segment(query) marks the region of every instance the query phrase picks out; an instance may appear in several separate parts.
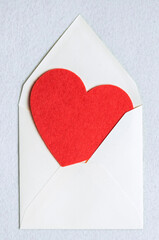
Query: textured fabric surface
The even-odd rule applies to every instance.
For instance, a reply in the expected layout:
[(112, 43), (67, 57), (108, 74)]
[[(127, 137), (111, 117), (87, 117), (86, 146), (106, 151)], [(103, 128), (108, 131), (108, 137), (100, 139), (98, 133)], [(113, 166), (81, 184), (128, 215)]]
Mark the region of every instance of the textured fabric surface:
[[(41, 240), (45, 239), (66, 240), (77, 239), (100, 240), (105, 239), (110, 240), (114, 239), (123, 240), (158, 240), (159, 236), (159, 173), (159, 162), (158, 139), (159, 131), (158, 127), (159, 111), (158, 107), (159, 71), (159, 52), (158, 48), (159, 32), (159, 1), (155, 0), (150, 1), (146, 0), (114, 0), (110, 1), (106, 0), (41, 0), (37, 1), (33, 0), (0, 0), (0, 7), (0, 91), (0, 165), (1, 169), (0, 174), (0, 239), (7, 240)], [(18, 203), (18, 102), (22, 85), (31, 72), (53, 44), (79, 13), (82, 15), (129, 73), (133, 77), (137, 84), (144, 104), (144, 230), (90, 230), (79, 230), (75, 231), (71, 230), (43, 230), (39, 231), (23, 230), (18, 229), (19, 210)]]
[(87, 92), (83, 82), (77, 75), (72, 72), (65, 69), (54, 69), (46, 72), (41, 76), (37, 80), (32, 87), (30, 95), (30, 108), (34, 122), (40, 135), (46, 146), (61, 166), (66, 166), (84, 161), (88, 161), (99, 146), (125, 113), (133, 109), (132, 101), (128, 95), (121, 88), (111, 85), (102, 85), (94, 87)]

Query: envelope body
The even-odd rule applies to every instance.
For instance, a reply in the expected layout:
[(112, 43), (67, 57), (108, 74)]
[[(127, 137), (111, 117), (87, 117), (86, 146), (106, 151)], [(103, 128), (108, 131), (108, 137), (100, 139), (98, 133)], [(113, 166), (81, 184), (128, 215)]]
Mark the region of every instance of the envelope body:
[[(19, 104), (19, 158), (20, 180), (20, 228), (25, 229), (141, 229), (143, 226), (143, 193), (142, 126), (142, 109), (140, 96), (136, 84), (112, 55), (80, 15), (71, 25), (52, 48), (28, 79), (23, 86)], [(112, 84), (121, 88), (128, 94), (133, 103), (134, 109), (126, 113), (120, 120), (91, 157), (87, 163), (83, 162), (64, 167), (61, 167), (49, 151), (40, 136), (36, 128), (32, 118), (29, 106), (29, 96), (32, 85), (40, 75), (47, 71), (55, 68), (62, 68), (70, 70), (77, 74), (81, 78), (85, 85), (87, 90), (99, 85), (106, 84)]]

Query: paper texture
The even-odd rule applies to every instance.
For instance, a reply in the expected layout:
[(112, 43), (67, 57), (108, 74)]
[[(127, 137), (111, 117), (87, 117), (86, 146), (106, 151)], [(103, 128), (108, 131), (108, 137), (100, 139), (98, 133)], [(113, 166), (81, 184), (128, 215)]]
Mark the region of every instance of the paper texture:
[[(101, 229), (133, 229), (142, 228), (143, 222), (143, 205), (142, 160), (142, 110), (140, 97), (135, 82), (133, 81), (83, 19), (80, 15), (72, 24), (47, 55), (24, 84), (19, 104), (19, 118), (20, 180), (20, 227), (31, 229)], [(30, 90), (35, 80), (43, 73), (48, 70), (54, 68), (64, 68), (72, 71), (78, 75), (83, 81), (87, 90), (98, 85), (105, 84), (112, 84), (118, 86), (128, 93), (131, 99), (135, 108), (131, 111), (125, 114), (89, 160), (87, 163), (80, 163), (65, 167), (61, 167), (50, 153), (39, 135), (33, 122), (28, 104)]]

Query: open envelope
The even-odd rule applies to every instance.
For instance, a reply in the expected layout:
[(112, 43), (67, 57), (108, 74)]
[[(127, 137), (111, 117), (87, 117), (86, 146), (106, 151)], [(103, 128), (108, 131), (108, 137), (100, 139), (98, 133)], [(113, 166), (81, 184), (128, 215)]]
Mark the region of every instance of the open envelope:
[[(71, 25), (53, 47), (24, 84), (21, 95), (19, 105), (19, 130), (20, 168), (20, 228), (25, 229), (134, 229), (140, 229), (143, 225), (143, 212), (142, 145), (142, 108), (139, 93), (135, 83), (120, 65), (101, 41), (83, 19), (80, 15)], [(33, 121), (29, 106), (29, 97), (31, 88), (33, 84), (40, 75), (46, 71), (55, 68), (62, 68), (70, 70), (77, 74), (83, 81), (87, 90), (95, 86), (103, 84), (111, 84), (119, 87), (127, 93), (133, 102), (134, 109), (126, 113), (120, 120), (94, 153), (87, 163), (83, 162), (64, 167), (61, 167), (47, 148), (40, 136)]]

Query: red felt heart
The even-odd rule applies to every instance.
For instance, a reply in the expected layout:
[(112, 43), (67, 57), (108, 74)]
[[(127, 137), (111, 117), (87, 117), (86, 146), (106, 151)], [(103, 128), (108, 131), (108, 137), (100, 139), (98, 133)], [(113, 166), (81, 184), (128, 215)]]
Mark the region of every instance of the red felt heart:
[(30, 106), (33, 119), (40, 135), (47, 147), (61, 166), (65, 166), (77, 163), (89, 159), (98, 147), (124, 114), (133, 108), (131, 100), (127, 94), (121, 88), (111, 85), (101, 85), (93, 88), (87, 92), (81, 79), (71, 71), (63, 69), (53, 69), (40, 76), (34, 84), (31, 90), (30, 97)]

